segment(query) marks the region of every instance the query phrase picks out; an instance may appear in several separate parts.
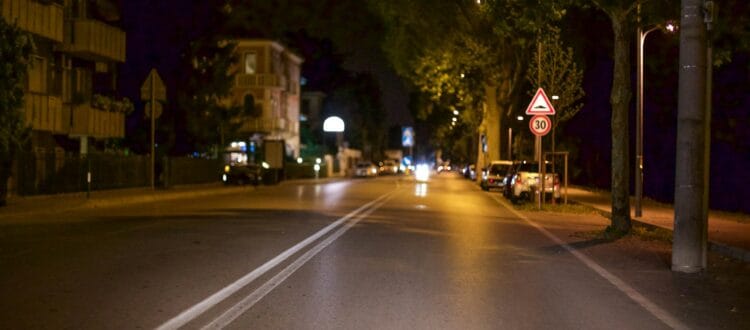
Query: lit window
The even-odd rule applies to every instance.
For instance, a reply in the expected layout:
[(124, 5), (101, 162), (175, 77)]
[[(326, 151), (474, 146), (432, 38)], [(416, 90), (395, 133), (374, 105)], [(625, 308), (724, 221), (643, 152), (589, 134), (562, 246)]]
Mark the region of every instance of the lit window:
[(254, 74), (256, 73), (257, 65), (257, 57), (256, 53), (246, 53), (245, 56), (245, 73), (248, 74)]

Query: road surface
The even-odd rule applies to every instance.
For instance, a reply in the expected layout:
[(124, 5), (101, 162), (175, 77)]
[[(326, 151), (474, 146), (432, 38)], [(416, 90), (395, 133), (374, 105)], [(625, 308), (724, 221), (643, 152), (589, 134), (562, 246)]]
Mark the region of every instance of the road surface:
[[(317, 183), (312, 181), (260, 187), (235, 194), (102, 209), (84, 210), (34, 218), (0, 220), (0, 328), (13, 329), (177, 329), (561, 329), (655, 329), (712, 327), (711, 315), (696, 315), (679, 298), (679, 288), (668, 288), (655, 292), (643, 292), (623, 278), (629, 269), (610, 269), (606, 251), (591, 256), (584, 245), (570, 244), (571, 232), (601, 227), (600, 223), (567, 224), (558, 217), (538, 218), (514, 210), (496, 193), (481, 192), (478, 186), (455, 175), (441, 174), (427, 183), (416, 183), (409, 177), (387, 177)], [(663, 269), (638, 269), (640, 274), (665, 274)], [(710, 301), (695, 302), (702, 308), (710, 308)], [(664, 284), (674, 281), (659, 275)]]

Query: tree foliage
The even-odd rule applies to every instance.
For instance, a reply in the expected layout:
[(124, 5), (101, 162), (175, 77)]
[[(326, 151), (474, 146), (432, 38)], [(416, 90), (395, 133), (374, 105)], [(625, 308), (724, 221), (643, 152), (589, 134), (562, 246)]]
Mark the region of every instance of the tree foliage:
[(185, 112), (186, 124), (194, 145), (198, 148), (203, 150), (223, 144), (228, 140), (236, 138), (240, 124), (238, 120), (245, 112), (253, 112), (255, 109), (248, 109), (225, 102), (233, 85), (235, 72), (230, 69), (235, 61), (234, 52), (235, 44), (226, 37), (224, 22), (229, 16), (222, 4), (226, 1), (216, 0), (212, 6), (207, 6), (201, 13), (204, 17), (206, 24), (185, 47), (181, 54), (181, 59), (177, 93), (177, 101), (180, 109)]
[[(554, 119), (554, 127), (569, 120), (578, 113), (583, 106), (580, 100), (585, 94), (582, 87), (583, 73), (576, 62), (573, 49), (569, 47), (564, 47), (560, 38), (560, 33), (559, 29), (552, 27), (542, 35), (541, 46), (533, 54), (530, 66), (526, 76), (532, 86), (542, 87), (548, 95), (557, 95), (559, 99), (553, 101), (556, 112)], [(535, 89), (529, 91), (531, 96), (537, 90)]]
[[(422, 108), (421, 117), (432, 115), (434, 110), (451, 111), (458, 108), (462, 113), (475, 112), (465, 124), (475, 130), (483, 118), (481, 104), (485, 99), (485, 86), (490, 85), (498, 86), (497, 103), (506, 118), (512, 115), (521, 96), (529, 54), (536, 41), (539, 27), (551, 24), (565, 13), (563, 1), (545, 1), (541, 2), (529, 0), (513, 1), (506, 0), (474, 1), (443, 1), (437, 2), (425, 0), (404, 2), (391, 0), (387, 1), (372, 1), (371, 5), (383, 18), (386, 29), (384, 48), (399, 73), (406, 77), (435, 103), (440, 106)], [(442, 125), (450, 125), (450, 120)]]
[(22, 108), (24, 103), (23, 99), (24, 95), (23, 84), (27, 74), (27, 67), (32, 47), (32, 39), (15, 24), (10, 24), (0, 15), (0, 157), (0, 205), (4, 205), (7, 192), (7, 180), (10, 174), (11, 163), (17, 151), (21, 149), (27, 142), (30, 130), (24, 121)]

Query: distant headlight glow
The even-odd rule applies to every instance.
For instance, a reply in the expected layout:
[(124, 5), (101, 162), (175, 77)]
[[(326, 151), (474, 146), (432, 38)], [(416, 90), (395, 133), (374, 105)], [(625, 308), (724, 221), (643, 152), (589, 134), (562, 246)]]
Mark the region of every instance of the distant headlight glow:
[(416, 166), (415, 175), (415, 179), (418, 181), (428, 181), (429, 179), (430, 169), (428, 165), (426, 164), (420, 164)]

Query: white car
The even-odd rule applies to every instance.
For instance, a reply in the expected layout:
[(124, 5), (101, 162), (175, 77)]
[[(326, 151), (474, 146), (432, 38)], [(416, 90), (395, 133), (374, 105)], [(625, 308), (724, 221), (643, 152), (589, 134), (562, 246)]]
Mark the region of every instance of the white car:
[[(541, 188), (539, 177), (539, 167), (537, 162), (521, 162), (516, 168), (515, 173), (511, 180), (510, 198), (514, 203), (522, 200), (533, 200), (535, 192)], [(557, 200), (561, 198), (560, 189), (559, 176), (555, 173), (551, 173), (552, 169), (550, 165), (546, 163), (545, 172), (545, 185), (544, 189), (545, 195), (550, 195)]]
[(385, 160), (379, 163), (378, 174), (381, 175), (389, 175), (396, 174), (399, 172), (399, 168), (398, 163), (394, 160), (392, 160), (388, 159), (390, 160)]
[(355, 166), (353, 173), (354, 177), (375, 177), (378, 173), (378, 169), (375, 165), (370, 162), (358, 162)]

